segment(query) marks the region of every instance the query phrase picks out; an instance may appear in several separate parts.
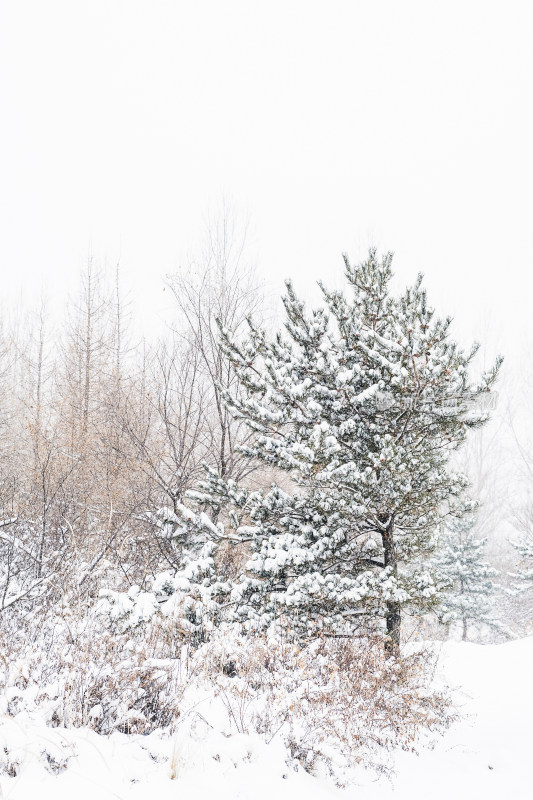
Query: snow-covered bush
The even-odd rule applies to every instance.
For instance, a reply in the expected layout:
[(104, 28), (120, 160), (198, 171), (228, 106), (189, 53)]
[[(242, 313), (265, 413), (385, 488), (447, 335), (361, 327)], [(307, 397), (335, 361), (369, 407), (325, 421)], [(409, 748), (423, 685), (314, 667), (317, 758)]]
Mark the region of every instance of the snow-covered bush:
[(164, 628), (171, 631), (176, 641), (197, 645), (205, 640), (222, 619), (220, 603), (216, 600), (229, 592), (230, 586), (218, 577), (214, 559), (216, 543), (204, 535), (206, 527), (216, 536), (218, 529), (204, 513), (197, 517), (183, 506), (182, 510), (185, 520), (177, 516), (168, 508), (164, 507), (155, 514), (149, 515), (158, 538), (165, 542), (175, 568), (158, 573), (145, 590), (134, 584), (126, 592), (103, 588), (100, 592), (100, 612), (108, 615), (114, 629), (121, 632), (133, 629), (155, 617), (165, 619)]
[(447, 695), (428, 689), (435, 658), (431, 650), (419, 648), (399, 659), (387, 656), (381, 639), (320, 639), (303, 648), (282, 640), (226, 634), (215, 638), (197, 652), (195, 658), (202, 661), (204, 672), (226, 709), (230, 726), (238, 733), (259, 733), (269, 741), (278, 736), (283, 738), (295, 762), (312, 772), (328, 771), (342, 782), (342, 775), (357, 763), (377, 769), (386, 769), (392, 748), (415, 749), (420, 733), (443, 730), (454, 718)]
[(21, 638), (3, 637), (0, 642), (0, 706), (3, 713), (13, 715), (23, 711), (34, 711), (47, 725), (70, 727), (87, 726), (100, 733), (108, 733), (114, 730), (129, 732), (145, 732), (158, 728), (172, 726), (179, 714), (179, 705), (183, 692), (179, 660), (168, 658), (168, 642), (157, 625), (143, 631), (143, 636), (134, 638), (110, 630), (108, 620), (98, 609), (93, 608), (81, 617), (58, 614), (27, 630)]
[(451, 719), (447, 697), (428, 689), (431, 672), (430, 653), (422, 650), (396, 658), (386, 654), (381, 640), (320, 639), (303, 648), (286, 640), (241, 634), (239, 626), (221, 625), (201, 646), (189, 647), (174, 632), (168, 617), (157, 614), (122, 632), (111, 628), (99, 602), (80, 617), (59, 614), (22, 636), (0, 639), (0, 713), (15, 718), (21, 713), (51, 727), (88, 727), (99, 733), (147, 733), (162, 729), (169, 734), (186, 724), (191, 714), (201, 714), (212, 725), (221, 726), (224, 735), (252, 734), (261, 736), (267, 743), (279, 739), (291, 754), (291, 763), (315, 773), (326, 770), (340, 782), (355, 763), (385, 770), (393, 747), (413, 748), (419, 732), (438, 730)]

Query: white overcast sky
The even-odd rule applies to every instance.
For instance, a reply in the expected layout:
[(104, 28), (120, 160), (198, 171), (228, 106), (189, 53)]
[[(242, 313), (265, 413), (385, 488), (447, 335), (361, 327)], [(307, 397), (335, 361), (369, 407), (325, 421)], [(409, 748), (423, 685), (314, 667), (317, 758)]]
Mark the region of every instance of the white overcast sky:
[(305, 290), (319, 277), (338, 282), (343, 250), (359, 258), (370, 244), (396, 252), (396, 272), (403, 283), (424, 270), (434, 305), (455, 315), (461, 334), (491, 338), (490, 348), (508, 351), (529, 335), (533, 258), (533, 2), (500, 2), (358, 1), (180, 2), (176, 0), (0, 0), (0, 261), (4, 306), (38, 294), (44, 282), (48, 294), (60, 302), (73, 287), (90, 249), (101, 263), (120, 263), (146, 326), (151, 327), (163, 304), (161, 277), (183, 264), (195, 241), (207, 210), (225, 195), (251, 219), (250, 247), (262, 273), (276, 290), (289, 275)]

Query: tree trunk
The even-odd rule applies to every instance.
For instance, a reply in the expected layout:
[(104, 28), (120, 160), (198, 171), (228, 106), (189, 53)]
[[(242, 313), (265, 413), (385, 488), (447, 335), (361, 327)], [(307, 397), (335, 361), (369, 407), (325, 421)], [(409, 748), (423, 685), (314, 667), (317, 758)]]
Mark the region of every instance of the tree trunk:
[[(399, 653), (401, 629), (401, 608), (398, 602), (391, 601), (386, 604), (386, 634), (385, 648), (388, 653), (395, 655)], [(384, 550), (384, 566), (389, 568), (390, 573), (395, 579), (398, 573), (397, 560), (393, 533), (394, 529), (394, 517), (384, 519), (387, 523), (385, 528), (382, 532), (382, 542)]]
[[(467, 619), (465, 614), (463, 612), (462, 619), (462, 640), (465, 641), (467, 640)], [(465, 593), (464, 581), (462, 577), (460, 579), (460, 588), (459, 593), (462, 597)]]

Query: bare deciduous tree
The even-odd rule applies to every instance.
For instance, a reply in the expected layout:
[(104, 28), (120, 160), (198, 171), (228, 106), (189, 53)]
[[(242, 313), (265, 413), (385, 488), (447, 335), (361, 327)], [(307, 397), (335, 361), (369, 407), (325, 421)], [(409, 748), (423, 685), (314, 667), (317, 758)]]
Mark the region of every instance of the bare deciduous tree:
[(224, 402), (224, 392), (239, 393), (239, 384), (232, 366), (222, 350), (218, 325), (237, 331), (246, 324), (248, 317), (262, 318), (263, 297), (254, 269), (246, 262), (246, 226), (238, 224), (235, 213), (224, 202), (219, 212), (207, 221), (203, 248), (198, 259), (194, 259), (186, 271), (180, 270), (169, 278), (168, 282), (175, 298), (178, 312), (175, 328), (199, 357), (199, 379), (205, 387), (202, 393), (205, 410), (204, 416), (209, 429), (211, 461), (221, 476), (242, 480), (251, 470), (250, 462), (240, 458), (238, 447), (248, 435), (243, 426), (232, 417)]

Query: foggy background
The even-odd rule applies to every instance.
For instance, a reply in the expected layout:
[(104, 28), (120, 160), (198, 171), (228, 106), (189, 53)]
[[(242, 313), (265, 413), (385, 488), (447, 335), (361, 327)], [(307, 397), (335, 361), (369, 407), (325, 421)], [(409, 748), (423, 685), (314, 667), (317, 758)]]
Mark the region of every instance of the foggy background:
[(455, 333), (466, 345), (479, 338), (487, 363), (499, 351), (506, 356), (492, 436), (498, 447), (491, 457), (500, 478), (499, 510), (515, 495), (524, 503), (528, 488), (509, 421), (511, 417), (526, 448), (531, 321), (533, 137), (533, 8), (529, 2), (226, 2), (3, 0), (0, 4), (0, 254), (3, 314), (11, 316), (37, 301), (43, 289), (56, 314), (66, 305), (90, 253), (101, 266), (119, 263), (140, 331), (149, 337), (159, 332), (174, 310), (162, 278), (187, 264), (198, 246), (206, 218), (224, 199), (248, 222), (247, 255), (265, 281), (267, 294), (280, 295), (284, 278), (291, 277), (303, 295), (316, 301), (315, 281), (341, 282), (343, 250), (357, 261), (371, 245), (395, 252), (395, 269), (399, 288), (424, 271), (431, 304), (456, 318)]

